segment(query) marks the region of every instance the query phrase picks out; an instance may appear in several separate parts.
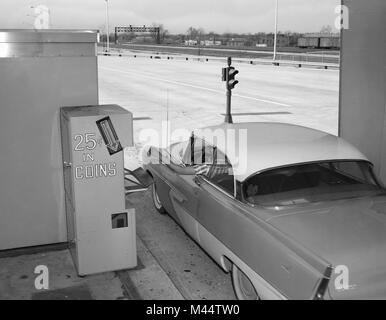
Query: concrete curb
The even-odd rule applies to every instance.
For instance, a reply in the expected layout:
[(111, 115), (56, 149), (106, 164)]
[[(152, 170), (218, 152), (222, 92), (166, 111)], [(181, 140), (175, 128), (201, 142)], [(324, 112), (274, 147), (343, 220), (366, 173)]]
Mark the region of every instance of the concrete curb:
[(137, 235), (137, 251), (138, 257), (144, 267), (139, 269), (121, 271), (117, 272), (120, 279), (130, 299), (137, 300), (184, 300), (184, 298), (180, 292), (176, 287), (165, 271), (160, 265), (151, 252), (146, 246), (141, 239)]

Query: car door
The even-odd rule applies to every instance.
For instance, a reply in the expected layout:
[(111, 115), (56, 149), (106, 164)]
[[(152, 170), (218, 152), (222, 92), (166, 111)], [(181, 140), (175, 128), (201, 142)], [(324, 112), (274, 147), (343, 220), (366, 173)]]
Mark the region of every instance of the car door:
[(174, 175), (171, 171), (166, 164), (161, 162), (162, 163), (152, 165), (152, 172), (155, 185), (158, 195), (163, 206), (166, 210), (171, 216), (175, 217), (175, 213), (174, 210), (173, 205), (170, 200), (169, 194), (171, 189), (172, 184), (171, 184), (170, 180), (174, 179)]
[(209, 169), (203, 174), (197, 176), (193, 182), (199, 186), (199, 192), (198, 196), (199, 200), (198, 206), (197, 221), (205, 230), (199, 227), (199, 232), (198, 236), (200, 240), (200, 244), (205, 248), (211, 245), (203, 243), (207, 237), (202, 233), (208, 231), (213, 235), (217, 237), (220, 241), (226, 237), (239, 237), (235, 234), (233, 225), (235, 206), (235, 182), (232, 165), (226, 155), (219, 149), (216, 146), (208, 144), (207, 142), (202, 140), (200, 144), (195, 142), (195, 150), (201, 148), (205, 154), (198, 154), (198, 157), (194, 157), (196, 162), (201, 156), (203, 161), (208, 165)]
[(199, 240), (198, 235), (197, 217), (198, 209), (199, 194), (200, 190), (198, 185), (194, 182), (196, 177), (193, 175), (184, 175), (176, 174), (173, 182), (173, 186), (170, 191), (169, 196), (172, 203), (175, 211), (176, 217), (181, 225), (184, 229), (191, 237), (197, 241)]
[(182, 182), (177, 173), (173, 168), (174, 167), (184, 166), (182, 159), (187, 147), (188, 141), (173, 144), (167, 148), (156, 148), (154, 147), (150, 148), (147, 154), (148, 159), (147, 160), (151, 165), (151, 170), (158, 195), (163, 206), (169, 214), (178, 221), (178, 217), (176, 214), (174, 206), (170, 196), (172, 190), (178, 190)]
[[(179, 156), (181, 156), (181, 162), (175, 161), (173, 166), (164, 165), (163, 172), (169, 184), (170, 189), (169, 194), (169, 200), (173, 207), (174, 216), (188, 234), (198, 242), (198, 232), (197, 223), (198, 205), (200, 188), (195, 182), (196, 177), (192, 168), (195, 164), (191, 155), (198, 152), (203, 152), (199, 147), (195, 151), (194, 143), (194, 136), (188, 142), (182, 145), (184, 149), (182, 155), (178, 149), (181, 146), (171, 147), (170, 150), (171, 158), (174, 159)], [(178, 170), (177, 162), (185, 168)], [(190, 174), (183, 174), (189, 170)], [(191, 150), (194, 150), (193, 154)]]
[(198, 214), (198, 222), (208, 231), (221, 241), (226, 238), (240, 236), (235, 233), (233, 221), (236, 210), (235, 207), (236, 201), (234, 196), (235, 192), (235, 183), (231, 165), (229, 163), (225, 164), (214, 163), (211, 167), (208, 173), (203, 175), (199, 176), (196, 182), (200, 185), (200, 198)]
[[(213, 163), (213, 148), (211, 145), (205, 144), (203, 140), (193, 136), (187, 142), (185, 151), (182, 157), (182, 161), (185, 168), (191, 167), (190, 174), (183, 174), (186, 170), (174, 170), (169, 166), (169, 172), (167, 172), (168, 180), (172, 186), (169, 195), (170, 201), (172, 202), (175, 213), (178, 220), (189, 235), (190, 235), (199, 243), (198, 226), (197, 222), (198, 216), (199, 199), (201, 194), (201, 189), (196, 176), (191, 168), (198, 165), (208, 169)], [(172, 149), (171, 151), (172, 155), (176, 153)], [(178, 169), (178, 167), (173, 166), (173, 167)]]

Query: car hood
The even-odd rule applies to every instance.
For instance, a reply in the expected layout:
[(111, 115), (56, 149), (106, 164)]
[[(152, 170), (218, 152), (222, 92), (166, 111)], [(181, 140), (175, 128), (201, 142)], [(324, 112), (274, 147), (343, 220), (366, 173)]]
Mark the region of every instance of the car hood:
[[(372, 298), (386, 298), (386, 197), (372, 197), (374, 198), (353, 199), (337, 201), (326, 204), (315, 204), (304, 207), (300, 210), (285, 210), (278, 212), (266, 220), (270, 224), (316, 254), (330, 262), (334, 268), (328, 290), (331, 298), (359, 298), (363, 299)], [(346, 283), (342, 278), (347, 266), (348, 274), (348, 286), (341, 286)]]

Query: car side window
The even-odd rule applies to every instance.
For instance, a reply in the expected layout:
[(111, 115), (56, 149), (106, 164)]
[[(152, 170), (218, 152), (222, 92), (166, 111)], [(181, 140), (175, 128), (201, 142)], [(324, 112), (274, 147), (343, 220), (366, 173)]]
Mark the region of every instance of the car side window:
[(234, 177), (232, 167), (229, 163), (222, 164), (214, 163), (210, 168), (206, 176), (208, 180), (228, 193), (233, 196), (234, 194)]
[(206, 143), (201, 139), (197, 137), (192, 136), (189, 140), (182, 160), (185, 165), (190, 165), (190, 166), (206, 164), (209, 165), (213, 164), (215, 159), (214, 157), (215, 151), (214, 147)]
[[(232, 166), (229, 161), (225, 154), (215, 146), (213, 146), (201, 140), (201, 153), (202, 154), (198, 153), (198, 158), (202, 157), (202, 161), (209, 166), (207, 171), (204, 175), (209, 181), (223, 190), (233, 196), (234, 194), (234, 176)], [(198, 152), (200, 149), (195, 148)]]
[(193, 166), (206, 166), (208, 170), (203, 170), (202, 176), (203, 176), (209, 181), (223, 190), (233, 196), (234, 194), (234, 176), (232, 166), (225, 154), (216, 147), (197, 137), (193, 136), (189, 139), (189, 141), (183, 157), (183, 161), (186, 165)]
[(200, 165), (204, 164), (211, 165), (214, 163), (215, 159), (215, 148), (209, 144), (207, 144), (204, 140), (199, 138), (195, 138), (194, 143), (194, 151), (193, 156), (191, 160), (192, 165)]
[(186, 151), (188, 145), (188, 141), (183, 141), (185, 142), (180, 142), (172, 144), (169, 148), (168, 150), (170, 154), (170, 162), (176, 165), (183, 166), (184, 164), (183, 158)]
[(187, 142), (186, 148), (183, 155), (182, 160), (183, 163), (187, 166), (191, 166), (192, 164), (192, 149), (194, 146), (194, 136), (191, 136)]

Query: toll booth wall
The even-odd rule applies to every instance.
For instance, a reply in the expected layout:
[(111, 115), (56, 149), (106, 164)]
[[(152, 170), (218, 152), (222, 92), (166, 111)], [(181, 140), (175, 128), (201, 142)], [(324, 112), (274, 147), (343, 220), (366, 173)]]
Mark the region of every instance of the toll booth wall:
[(385, 129), (386, 88), (386, 37), (385, 30), (386, 2), (382, 0), (343, 0), (344, 29), (342, 29), (340, 98), (339, 123), (339, 134), (362, 151), (375, 165), (375, 171), (386, 185), (386, 133)]
[(0, 250), (62, 242), (67, 241), (60, 130), (60, 107), (75, 105), (94, 105), (98, 103), (98, 88), (96, 48), (97, 32), (46, 30), (40, 31), (28, 30), (0, 30), (0, 159)]

